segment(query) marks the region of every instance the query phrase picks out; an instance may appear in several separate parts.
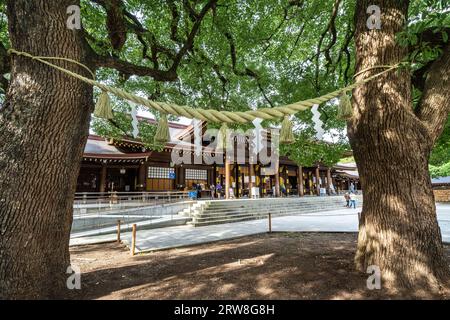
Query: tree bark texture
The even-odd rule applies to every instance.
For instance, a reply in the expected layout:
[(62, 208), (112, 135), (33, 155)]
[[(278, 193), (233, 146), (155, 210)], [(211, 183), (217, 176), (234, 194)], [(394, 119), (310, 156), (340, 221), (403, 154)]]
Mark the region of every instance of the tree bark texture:
[[(87, 139), (92, 108), (92, 88), (62, 73), (29, 58), (13, 55), (11, 79), (4, 104), (0, 110), (0, 299), (32, 298), (56, 298), (66, 289), (66, 270), (70, 264), (69, 247), (73, 199), (83, 150)], [(87, 56), (84, 44), (77, 30), (69, 30), (66, 25), (68, 6), (78, 3), (73, 0), (8, 0), (7, 5), (10, 38), (13, 49), (41, 56), (52, 56), (70, 58), (86, 64)], [(53, 62), (89, 77), (84, 69), (66, 62)]]
[[(355, 261), (357, 268), (366, 273), (368, 266), (375, 265), (380, 268), (383, 286), (391, 291), (414, 290), (419, 294), (439, 292), (441, 286), (448, 280), (449, 268), (444, 256), (440, 229), (437, 222), (435, 203), (428, 168), (428, 161), (435, 139), (425, 122), (416, 115), (412, 105), (411, 88), (411, 78), (409, 72), (403, 69), (386, 74), (376, 80), (354, 90), (353, 95), (353, 105), (354, 115), (348, 124), (348, 134), (357, 164), (364, 193), (363, 209)], [(407, 16), (409, 1), (387, 0), (362, 0), (357, 2), (355, 14), (356, 24), (356, 72), (379, 65), (391, 65), (399, 62), (407, 55), (407, 49), (396, 45), (395, 35), (404, 28)], [(369, 16), (366, 12), (369, 5), (378, 5), (381, 10), (381, 29), (369, 30), (366, 23)], [(358, 74), (357, 81), (380, 71), (380, 68)], [(448, 75), (445, 82), (448, 87)]]

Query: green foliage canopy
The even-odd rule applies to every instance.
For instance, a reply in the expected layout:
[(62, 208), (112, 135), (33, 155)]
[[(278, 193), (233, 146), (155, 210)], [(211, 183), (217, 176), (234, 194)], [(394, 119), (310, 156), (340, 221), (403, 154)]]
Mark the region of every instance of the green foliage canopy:
[[(356, 0), (324, 0), (316, 1), (294, 0), (150, 0), (81, 0), (83, 35), (90, 48), (98, 79), (104, 82), (151, 99), (202, 108), (211, 108), (219, 110), (240, 111), (289, 103), (314, 97), (350, 84), (354, 70), (354, 11)], [(442, 52), (442, 43), (448, 42), (450, 23), (450, 8), (448, 0), (412, 0), (407, 27), (398, 36), (398, 44), (410, 47), (410, 53), (407, 58), (413, 77), (415, 104), (419, 102), (427, 68)], [(334, 136), (333, 143), (315, 142), (310, 111), (301, 112), (294, 116), (296, 143), (280, 150), (302, 165), (308, 165), (318, 160), (331, 164), (335, 163), (348, 145), (345, 138), (345, 123), (337, 118), (337, 100), (320, 107), (327, 136)], [(117, 138), (130, 135), (131, 127), (128, 104), (114, 99), (115, 118), (110, 122), (93, 118), (92, 129), (100, 135)], [(9, 68), (6, 50), (9, 46), (4, 1), (0, 8), (0, 100), (7, 87)], [(449, 123), (433, 152), (430, 163), (436, 167), (449, 162)], [(140, 121), (140, 137), (149, 148), (162, 148), (151, 141), (156, 128), (146, 122)], [(265, 121), (266, 126), (274, 125)]]

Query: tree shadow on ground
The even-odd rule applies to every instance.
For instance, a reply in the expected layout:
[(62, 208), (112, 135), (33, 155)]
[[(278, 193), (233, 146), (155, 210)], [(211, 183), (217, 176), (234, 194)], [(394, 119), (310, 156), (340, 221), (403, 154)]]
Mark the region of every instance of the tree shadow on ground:
[(82, 289), (76, 298), (89, 299), (103, 298), (112, 299), (351, 299), (414, 298), (414, 296), (393, 296), (382, 290), (368, 290), (366, 283), (369, 275), (355, 271), (353, 263), (357, 234), (307, 233), (276, 233), (260, 235), (184, 248), (162, 251), (131, 257), (123, 247), (113, 244), (90, 246), (72, 250), (72, 260), (81, 265), (82, 277)]

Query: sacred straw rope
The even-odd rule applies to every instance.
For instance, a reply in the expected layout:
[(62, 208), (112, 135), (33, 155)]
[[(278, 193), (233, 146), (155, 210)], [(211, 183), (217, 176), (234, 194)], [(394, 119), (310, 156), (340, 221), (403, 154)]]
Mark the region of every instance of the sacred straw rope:
[[(212, 109), (199, 109), (186, 106), (181, 106), (170, 103), (152, 101), (127, 92), (121, 89), (109, 86), (96, 81), (94, 73), (86, 66), (77, 61), (66, 58), (34, 56), (26, 52), (21, 52), (14, 49), (8, 49), (9, 53), (27, 57), (45, 64), (62, 72), (86, 83), (99, 88), (104, 91), (139, 105), (145, 106), (163, 113), (217, 123), (245, 123), (250, 122), (257, 118), (261, 118), (267, 120), (279, 119), (287, 115), (291, 115), (301, 111), (306, 110), (316, 104), (321, 104), (339, 96), (347, 91), (349, 91), (378, 77), (397, 68), (401, 64), (396, 64), (392, 66), (378, 66), (370, 68), (387, 68), (386, 70), (350, 85), (319, 97), (272, 108), (261, 108), (256, 110), (242, 111), (220, 111)], [(61, 60), (74, 63), (89, 71), (94, 79), (90, 79), (66, 69), (53, 64), (46, 60)]]

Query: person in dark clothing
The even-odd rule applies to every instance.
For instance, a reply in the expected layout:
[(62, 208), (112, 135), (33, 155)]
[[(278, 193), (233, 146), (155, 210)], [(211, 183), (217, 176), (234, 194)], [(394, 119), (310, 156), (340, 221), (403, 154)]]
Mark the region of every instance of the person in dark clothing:
[(201, 193), (202, 189), (201, 184), (197, 184), (196, 187), (197, 185), (197, 199), (201, 198)]

